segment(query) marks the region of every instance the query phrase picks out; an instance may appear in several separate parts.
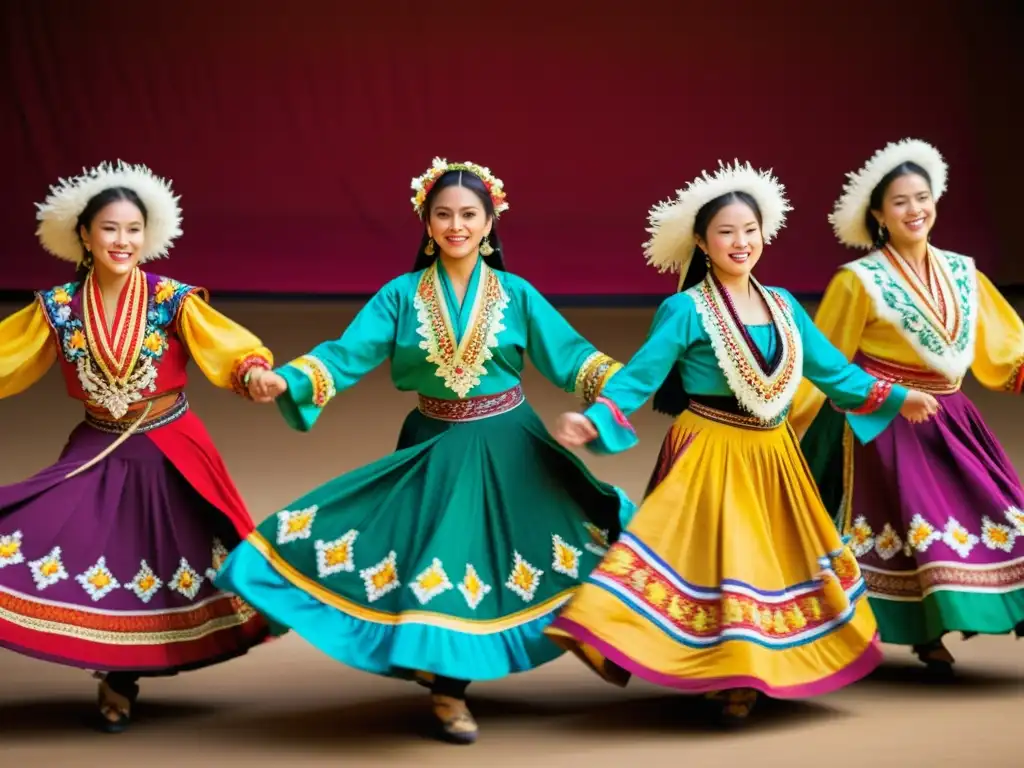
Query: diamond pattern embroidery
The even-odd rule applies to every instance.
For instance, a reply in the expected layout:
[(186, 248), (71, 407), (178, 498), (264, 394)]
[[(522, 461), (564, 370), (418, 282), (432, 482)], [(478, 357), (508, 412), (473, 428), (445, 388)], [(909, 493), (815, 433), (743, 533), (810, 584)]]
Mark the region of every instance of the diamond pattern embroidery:
[(16, 531), (11, 534), (0, 536), (0, 569), (10, 565), (20, 564), (24, 562), (24, 556), (22, 550), (22, 541), (23, 535), (21, 531)]
[(130, 583), (124, 587), (131, 591), (144, 603), (148, 603), (163, 585), (162, 581), (157, 577), (145, 560), (141, 560), (140, 569)]
[(464, 597), (471, 610), (475, 610), (481, 602), (485, 596), (491, 592), (492, 587), (484, 582), (479, 576), (476, 570), (472, 564), (467, 564), (466, 571), (463, 580), (459, 583), (458, 588)]
[(864, 516), (860, 516), (855, 520), (850, 533), (850, 541), (849, 545), (857, 557), (862, 557), (871, 551), (874, 546), (874, 542), (873, 531)]
[(203, 577), (192, 568), (183, 556), (180, 561), (179, 567), (172, 577), (168, 585), (170, 589), (181, 594), (190, 600), (194, 599), (198, 593), (204, 580)]
[(431, 564), (416, 577), (410, 587), (422, 605), (426, 605), (431, 599), (444, 592), (453, 588), (452, 584), (439, 559), (434, 558)]
[(552, 539), (553, 545), (553, 554), (552, 569), (556, 572), (563, 574), (575, 579), (579, 577), (579, 567), (582, 551), (566, 542), (558, 535), (553, 535)]
[(514, 563), (508, 579), (505, 584), (507, 588), (516, 594), (526, 602), (531, 602), (538, 588), (543, 571), (533, 566), (523, 558), (518, 552), (514, 552)]
[(115, 589), (120, 588), (120, 584), (106, 565), (105, 557), (100, 557), (94, 565), (83, 573), (75, 578), (95, 603)]
[(28, 564), (37, 588), (43, 590), (69, 577), (61, 559), (62, 547), (56, 546), (45, 556)]
[(360, 571), (360, 576), (364, 582), (368, 601), (372, 603), (401, 586), (398, 576), (397, 564), (396, 559), (398, 555), (392, 550), (387, 557), (374, 566)]
[(317, 504), (303, 509), (291, 511), (283, 510), (277, 513), (278, 523), (278, 530), (277, 541), (278, 545), (284, 545), (295, 541), (309, 539), (318, 509)]
[(319, 577), (325, 577), (342, 572), (352, 572), (354, 568), (354, 545), (359, 533), (355, 530), (350, 530), (339, 538), (329, 542), (318, 540), (314, 543), (317, 554), (317, 565)]
[(912, 518), (908, 533), (908, 540), (907, 544), (919, 553), (925, 553), (933, 543), (942, 539), (942, 533), (938, 531), (919, 514), (917, 514)]
[(875, 540), (875, 551), (882, 560), (889, 560), (901, 551), (903, 547), (903, 543), (896, 531), (889, 523), (886, 523), (881, 533)]
[(1008, 554), (1012, 551), (1017, 537), (1017, 532), (1008, 526), (996, 523), (986, 516), (983, 519), (982, 533), (981, 540), (988, 549), (1001, 551)]
[(979, 537), (965, 529), (955, 518), (949, 518), (944, 530), (942, 541), (962, 558), (967, 558), (974, 547), (979, 541)]

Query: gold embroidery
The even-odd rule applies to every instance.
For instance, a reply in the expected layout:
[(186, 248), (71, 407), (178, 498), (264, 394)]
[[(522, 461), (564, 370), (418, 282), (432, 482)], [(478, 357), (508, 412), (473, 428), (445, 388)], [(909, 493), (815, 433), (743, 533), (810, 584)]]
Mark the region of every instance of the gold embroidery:
[(481, 263), (479, 279), (467, 331), (459, 343), (445, 299), (436, 262), (421, 275), (414, 302), (420, 324), (417, 331), (423, 338), (419, 346), (428, 352), (427, 361), (437, 365), (436, 375), (443, 378), (446, 386), (462, 398), (466, 397), (486, 373), (485, 363), (493, 357), (492, 348), (497, 346), (497, 334), (503, 330), (504, 311), (509, 301), (498, 277), (485, 263)]
[(594, 351), (583, 363), (580, 367), (575, 380), (574, 393), (586, 403), (593, 404), (600, 395), (608, 381), (622, 368), (622, 364), (605, 354)]

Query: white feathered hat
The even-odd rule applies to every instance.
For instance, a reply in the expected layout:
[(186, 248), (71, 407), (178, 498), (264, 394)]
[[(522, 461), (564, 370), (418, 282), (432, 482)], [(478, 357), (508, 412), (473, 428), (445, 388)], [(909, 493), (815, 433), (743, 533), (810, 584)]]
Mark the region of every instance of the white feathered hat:
[(147, 209), (144, 245), (140, 263), (165, 256), (176, 238), (181, 235), (181, 210), (178, 204), (180, 197), (173, 193), (170, 182), (157, 176), (145, 165), (131, 165), (118, 160), (116, 164), (104, 163), (76, 177), (61, 180), (51, 190), (44, 203), (37, 204), (37, 219), (39, 223), (36, 233), (44, 249), (58, 258), (77, 264), (82, 261), (84, 254), (77, 230), (78, 218), (91, 199), (104, 190), (115, 187), (124, 187), (134, 191)]
[(741, 191), (750, 195), (756, 201), (762, 215), (762, 233), (765, 243), (769, 242), (785, 224), (786, 213), (792, 209), (787, 200), (784, 186), (768, 171), (755, 170), (749, 162), (741, 164), (737, 159), (731, 165), (720, 162), (718, 170), (711, 176), (707, 171), (689, 183), (685, 189), (677, 190), (675, 199), (657, 203), (648, 213), (650, 239), (643, 246), (647, 262), (661, 272), (679, 272), (681, 281), (686, 273), (696, 244), (694, 229), (697, 214), (704, 205), (725, 194)]
[(905, 139), (898, 142), (890, 143), (876, 153), (859, 171), (847, 174), (847, 182), (829, 217), (834, 233), (841, 243), (853, 248), (870, 249), (874, 247), (873, 239), (865, 222), (869, 208), (871, 194), (886, 174), (904, 163), (912, 162), (924, 169), (930, 177), (933, 197), (936, 201), (944, 194), (947, 184), (948, 166), (936, 148), (924, 141), (915, 139)]

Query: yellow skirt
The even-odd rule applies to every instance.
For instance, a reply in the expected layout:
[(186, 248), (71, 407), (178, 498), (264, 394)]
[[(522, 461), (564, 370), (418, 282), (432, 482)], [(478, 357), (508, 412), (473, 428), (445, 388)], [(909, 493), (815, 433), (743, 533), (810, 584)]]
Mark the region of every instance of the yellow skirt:
[(777, 698), (804, 698), (830, 692), (870, 674), (882, 661), (875, 620), (866, 600), (864, 582), (854, 557), (841, 540), (829, 518), (788, 422), (772, 428), (751, 428), (741, 417), (697, 405), (682, 413), (668, 433), (647, 496), (630, 525), (546, 633), (558, 644), (574, 653), (610, 682), (625, 685), (632, 674), (660, 685), (698, 693), (750, 687)]

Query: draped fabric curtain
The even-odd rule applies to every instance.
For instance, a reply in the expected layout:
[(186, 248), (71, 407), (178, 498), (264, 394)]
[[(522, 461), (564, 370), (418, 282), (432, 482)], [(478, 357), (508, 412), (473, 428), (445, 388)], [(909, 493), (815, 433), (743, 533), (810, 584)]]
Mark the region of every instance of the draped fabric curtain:
[(182, 200), (185, 233), (160, 271), (221, 293), (368, 294), (411, 266), (421, 227), (411, 211), (409, 182), (437, 155), (489, 165), (505, 181), (511, 208), (500, 224), (509, 267), (551, 295), (665, 294), (676, 281), (644, 266), (646, 211), (704, 169), (737, 157), (775, 170), (789, 189), (795, 211), (758, 269), (762, 280), (802, 292), (820, 291), (838, 265), (853, 256), (835, 243), (826, 218), (846, 173), (886, 142), (911, 135), (935, 142), (951, 162), (950, 190), (942, 205), (937, 241), (970, 254), (1004, 280), (1024, 282), (1024, 259), (1001, 255), (1003, 211), (991, 204), (993, 156), (1009, 153), (1012, 130), (996, 134), (983, 117), (985, 66), (1018, 67), (1021, 55), (984, 53), (1008, 23), (995, 10), (986, 20), (957, 0), (935, 0), (926, 7), (865, 0), (853, 5), (800, 2), (653, 0), (629, 7), (578, 2), (490, 4), (389, 1), (361, 6), (327, 0), (181, 0), (173, 3), (61, 0), (6, 0), (4, 8), (0, 142), (9, 169), (0, 222), (0, 289), (31, 289), (70, 279), (73, 270), (42, 253), (34, 238), (34, 206), (52, 181), (107, 159), (140, 162), (173, 179)]

